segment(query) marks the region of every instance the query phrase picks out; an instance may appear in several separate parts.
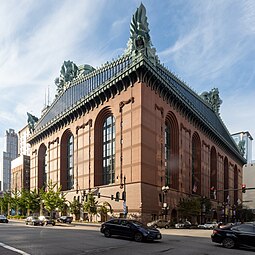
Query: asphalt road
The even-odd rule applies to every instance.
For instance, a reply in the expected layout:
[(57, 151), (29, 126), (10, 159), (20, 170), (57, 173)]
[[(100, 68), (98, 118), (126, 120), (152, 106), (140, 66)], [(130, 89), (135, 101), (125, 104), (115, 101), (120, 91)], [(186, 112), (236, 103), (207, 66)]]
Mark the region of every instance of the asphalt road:
[[(254, 254), (254, 251), (237, 249), (229, 250), (224, 248), (220, 245), (211, 242), (210, 237), (212, 230), (194, 230), (172, 229), (162, 229), (161, 232), (163, 236), (162, 240), (153, 242), (138, 243), (131, 240), (117, 237), (109, 238), (105, 238), (99, 231), (99, 226), (89, 226), (70, 224), (72, 225), (50, 226), (27, 226), (23, 223), (11, 222), (7, 224), (0, 224), (0, 255), (16, 255), (20, 254), (27, 255), (98, 255), (98, 254), (125, 255), (135, 254), (142, 255), (154, 254), (195, 255), (231, 255), (245, 255)], [(16, 251), (8, 248), (18, 249)], [(3, 245), (9, 245), (4, 248)]]

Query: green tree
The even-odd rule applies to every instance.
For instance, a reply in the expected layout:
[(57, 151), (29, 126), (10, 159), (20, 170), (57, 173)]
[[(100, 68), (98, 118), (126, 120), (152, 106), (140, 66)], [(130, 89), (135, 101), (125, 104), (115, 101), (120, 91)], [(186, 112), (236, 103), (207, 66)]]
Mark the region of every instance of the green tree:
[(199, 197), (194, 197), (196, 198), (191, 197), (193, 198), (184, 198), (181, 200), (180, 201), (178, 205), (177, 204), (177, 209), (181, 218), (189, 219), (190, 220), (194, 217), (196, 217), (200, 215), (201, 211), (201, 201)]
[(65, 198), (61, 193), (61, 187), (60, 187), (56, 189), (57, 183), (53, 184), (51, 179), (49, 183), (47, 186), (47, 191), (45, 191), (41, 189), (40, 192), (41, 203), (45, 204), (44, 205), (44, 207), (50, 214), (52, 217), (52, 212), (57, 209), (57, 208), (61, 210), (64, 207), (65, 203)]
[(84, 203), (83, 207), (84, 211), (88, 213), (89, 215), (89, 220), (91, 223), (92, 219), (92, 216), (96, 214), (97, 214), (97, 203), (99, 202), (95, 201), (95, 198), (92, 193), (89, 193), (87, 196), (87, 198)]
[(97, 212), (100, 213), (101, 217), (101, 221), (106, 221), (107, 219), (107, 215), (109, 211), (112, 215), (113, 211), (111, 206), (108, 202), (104, 201), (102, 205), (98, 206)]
[(9, 215), (9, 211), (11, 200), (11, 194), (7, 192), (5, 192), (3, 196), (3, 197), (0, 198), (1, 214)]
[(75, 220), (78, 220), (80, 217), (80, 212), (82, 205), (78, 200), (73, 200), (70, 204), (70, 212), (75, 215)]
[(255, 217), (252, 211), (252, 210), (247, 207), (245, 207), (241, 205), (237, 207), (236, 212), (236, 217), (238, 221), (245, 222), (254, 221), (255, 219)]
[(20, 198), (21, 193), (17, 190), (15, 190), (11, 192), (11, 208), (14, 209), (14, 210), (16, 214), (17, 215), (18, 215), (21, 208), (20, 207), (21, 203)]

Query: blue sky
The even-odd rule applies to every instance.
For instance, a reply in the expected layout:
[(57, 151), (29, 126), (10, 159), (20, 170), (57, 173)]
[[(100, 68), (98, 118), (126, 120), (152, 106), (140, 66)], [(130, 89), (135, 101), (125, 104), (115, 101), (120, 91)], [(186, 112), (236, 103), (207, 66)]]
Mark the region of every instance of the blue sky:
[[(99, 67), (105, 62), (116, 58), (124, 52), (129, 36), (129, 26), (132, 16), (142, 1), (136, 0), (45, 0), (41, 1), (31, 0), (0, 0), (0, 7), (0, 154), (3, 149), (3, 140), (6, 130), (13, 128), (16, 132), (25, 126), (27, 122), (27, 111), (38, 117), (48, 98), (44, 96), (49, 89), (49, 99), (51, 103), (56, 93), (55, 78), (59, 76), (60, 68), (64, 60), (71, 60), (78, 65), (89, 64), (95, 67)], [(198, 94), (216, 87), (220, 90), (220, 96), (223, 101), (220, 111), (221, 116), (230, 133), (235, 133), (241, 131), (249, 131), (255, 140), (255, 0), (164, 0), (156, 1), (142, 0), (146, 8), (151, 38), (153, 45), (156, 49), (161, 62), (188, 84)]]

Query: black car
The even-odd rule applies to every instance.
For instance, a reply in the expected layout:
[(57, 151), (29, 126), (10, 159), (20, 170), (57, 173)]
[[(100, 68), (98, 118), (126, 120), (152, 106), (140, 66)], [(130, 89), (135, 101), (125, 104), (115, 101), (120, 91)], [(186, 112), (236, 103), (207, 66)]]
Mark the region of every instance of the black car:
[(71, 216), (62, 216), (58, 218), (57, 221), (61, 223), (67, 223), (71, 224), (72, 220), (73, 222), (73, 217)]
[(211, 236), (212, 242), (220, 243), (226, 248), (232, 248), (242, 246), (251, 247), (249, 248), (255, 247), (255, 223), (243, 223), (245, 224), (234, 225), (230, 225), (225, 227), (219, 228), (214, 229), (212, 234)]
[(138, 221), (119, 218), (115, 218), (117, 219), (112, 219), (106, 222), (101, 224), (101, 230), (100, 228), (101, 233), (103, 233), (105, 237), (110, 237), (114, 235), (132, 238), (133, 239), (138, 242), (145, 240), (151, 241), (162, 238), (162, 236), (159, 230), (157, 229), (148, 227), (142, 223)]
[(8, 223), (9, 222), (7, 218), (5, 217), (7, 216), (1, 215), (0, 216), (0, 223)]

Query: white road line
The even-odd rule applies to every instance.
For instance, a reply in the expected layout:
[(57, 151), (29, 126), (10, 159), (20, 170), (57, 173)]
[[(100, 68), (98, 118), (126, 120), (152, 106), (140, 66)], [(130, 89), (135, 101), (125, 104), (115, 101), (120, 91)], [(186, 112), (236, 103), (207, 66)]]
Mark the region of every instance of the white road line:
[(1, 245), (2, 247), (10, 250), (18, 253), (24, 255), (31, 255), (25, 252), (10, 246), (3, 243), (0, 243), (0, 247)]

